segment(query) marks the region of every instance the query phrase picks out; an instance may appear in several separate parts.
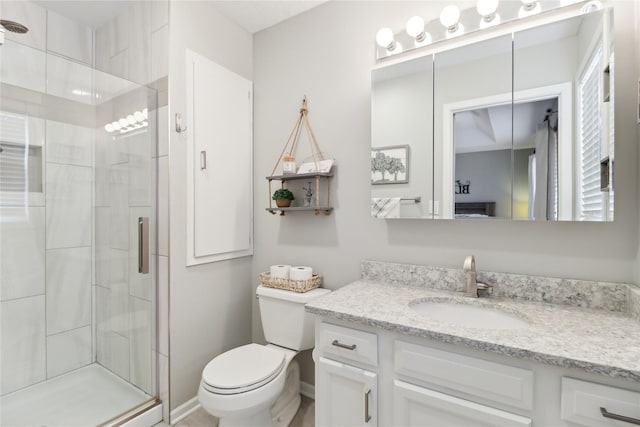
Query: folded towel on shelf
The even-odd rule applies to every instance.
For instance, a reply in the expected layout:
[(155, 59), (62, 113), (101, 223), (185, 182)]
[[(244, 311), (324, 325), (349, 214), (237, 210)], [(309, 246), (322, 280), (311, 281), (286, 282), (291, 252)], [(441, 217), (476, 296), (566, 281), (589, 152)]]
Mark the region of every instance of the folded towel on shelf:
[(373, 217), (380, 218), (400, 218), (400, 197), (388, 197), (384, 198), (371, 198), (371, 212)]

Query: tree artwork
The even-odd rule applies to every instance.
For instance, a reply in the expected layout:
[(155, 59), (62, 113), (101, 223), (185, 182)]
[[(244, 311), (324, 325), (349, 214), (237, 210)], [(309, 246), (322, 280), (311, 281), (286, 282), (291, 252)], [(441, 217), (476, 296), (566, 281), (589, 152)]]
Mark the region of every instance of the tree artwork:
[(408, 146), (399, 146), (395, 147), (391, 147), (375, 149), (372, 151), (371, 164), (372, 184), (378, 184), (407, 183), (408, 169), (407, 163), (408, 159)]

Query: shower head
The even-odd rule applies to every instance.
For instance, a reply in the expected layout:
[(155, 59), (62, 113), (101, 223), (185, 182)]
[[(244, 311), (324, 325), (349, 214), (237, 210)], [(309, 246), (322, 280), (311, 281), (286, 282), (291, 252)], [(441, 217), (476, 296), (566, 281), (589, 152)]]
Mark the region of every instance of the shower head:
[(13, 21), (5, 20), (1, 20), (0, 18), (0, 25), (6, 29), (7, 30), (14, 33), (23, 34), (28, 32), (28, 28), (25, 26), (19, 23)]

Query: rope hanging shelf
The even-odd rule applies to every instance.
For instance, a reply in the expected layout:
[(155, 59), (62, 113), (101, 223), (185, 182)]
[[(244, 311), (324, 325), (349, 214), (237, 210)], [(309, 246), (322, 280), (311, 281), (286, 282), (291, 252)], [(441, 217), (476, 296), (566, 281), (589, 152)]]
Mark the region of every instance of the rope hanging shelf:
[[(298, 211), (314, 211), (316, 216), (322, 213), (329, 215), (333, 209), (330, 203), (330, 179), (333, 175), (333, 160), (327, 159), (320, 149), (308, 119), (308, 111), (306, 95), (303, 99), (298, 118), (275, 164), (270, 176), (266, 177), (268, 185), (269, 206), (266, 210), (273, 214), (279, 213), (284, 216), (285, 212)], [(305, 206), (281, 206), (273, 207), (272, 202), (272, 181), (277, 180), (281, 182), (281, 188), (285, 189), (287, 180), (315, 179), (315, 198), (308, 197)], [(306, 131), (311, 151), (310, 161), (303, 164), (296, 172), (295, 154), (303, 129)], [(327, 190), (326, 205), (320, 203), (320, 184), (321, 178), (327, 180)], [(276, 175), (279, 166), (282, 166), (282, 174)], [(312, 192), (312, 188), (308, 188), (306, 192)]]

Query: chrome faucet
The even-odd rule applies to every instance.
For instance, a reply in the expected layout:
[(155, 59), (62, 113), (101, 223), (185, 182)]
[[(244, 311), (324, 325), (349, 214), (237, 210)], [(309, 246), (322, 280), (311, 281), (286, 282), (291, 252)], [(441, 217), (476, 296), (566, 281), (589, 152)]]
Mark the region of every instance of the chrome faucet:
[(466, 257), (463, 266), (463, 271), (465, 272), (465, 276), (464, 291), (466, 295), (470, 297), (477, 298), (480, 296), (480, 292), (488, 294), (492, 293), (492, 286), (482, 282), (477, 282), (477, 275), (476, 270), (475, 259), (473, 255), (471, 255)]

